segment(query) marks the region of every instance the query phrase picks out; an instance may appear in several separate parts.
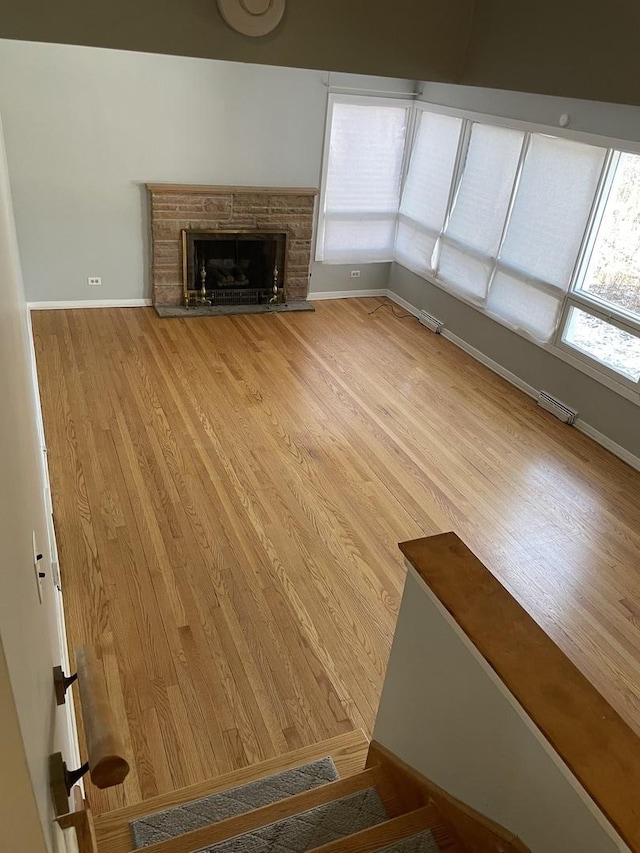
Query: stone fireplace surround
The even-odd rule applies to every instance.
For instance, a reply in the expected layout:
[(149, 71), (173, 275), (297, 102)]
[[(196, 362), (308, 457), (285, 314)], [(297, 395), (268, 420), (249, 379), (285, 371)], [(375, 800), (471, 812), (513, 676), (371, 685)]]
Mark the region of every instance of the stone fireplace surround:
[(205, 231), (247, 229), (285, 231), (287, 235), (284, 290), (286, 299), (291, 302), (305, 300), (308, 294), (314, 207), (317, 190), (312, 188), (242, 187), (169, 184), (146, 184), (150, 195), (153, 299), (154, 305), (168, 307), (181, 305), (183, 296), (183, 269), (181, 233), (183, 229)]

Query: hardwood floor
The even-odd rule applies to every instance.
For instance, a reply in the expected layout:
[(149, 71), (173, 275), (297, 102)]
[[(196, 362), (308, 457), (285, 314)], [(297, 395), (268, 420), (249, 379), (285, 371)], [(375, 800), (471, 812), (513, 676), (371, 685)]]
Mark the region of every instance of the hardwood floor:
[(127, 805), (358, 727), (371, 733), (405, 574), (397, 542), (453, 529), (497, 575), (623, 715), (640, 732), (640, 475), (577, 431), (559, 423), (523, 395), (442, 338), (384, 309), (368, 315), (382, 300), (364, 299), (316, 303), (317, 312), (160, 320), (151, 308), (34, 312), (33, 319), (70, 645), (94, 644), (103, 663), (110, 693), (132, 760), (132, 772), (121, 790), (90, 791), (96, 812)]

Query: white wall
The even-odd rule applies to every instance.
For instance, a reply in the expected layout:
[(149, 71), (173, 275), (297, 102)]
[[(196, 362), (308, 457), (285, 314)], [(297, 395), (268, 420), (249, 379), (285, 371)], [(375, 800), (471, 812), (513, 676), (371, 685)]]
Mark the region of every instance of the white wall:
[[(0, 424), (0, 834), (2, 849), (38, 853), (50, 847), (51, 809), (47, 761), (49, 753), (59, 750), (71, 761), (64, 709), (56, 709), (51, 668), (61, 662), (60, 641), (57, 631), (56, 596), (50, 573), (41, 448), (37, 430), (37, 416), (25, 304), (2, 138), (0, 133), (0, 398), (4, 404)], [(38, 565), (47, 575), (41, 585), (43, 600), (40, 604), (34, 570), (32, 536), (34, 532), (43, 558)]]
[(520, 837), (533, 853), (564, 851), (568, 853), (610, 853), (628, 849), (566, 766), (414, 570), (409, 569), (373, 735), (374, 739), (454, 796), (483, 813)]

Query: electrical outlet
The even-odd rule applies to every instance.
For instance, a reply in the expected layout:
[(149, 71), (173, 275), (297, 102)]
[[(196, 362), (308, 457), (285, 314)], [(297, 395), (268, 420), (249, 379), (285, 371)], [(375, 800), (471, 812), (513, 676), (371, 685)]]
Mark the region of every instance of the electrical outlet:
[(351, 278), (360, 278), (361, 274), (361, 270), (351, 270), (350, 275)]
[(89, 286), (101, 286), (102, 282), (101, 277), (88, 277), (87, 281)]

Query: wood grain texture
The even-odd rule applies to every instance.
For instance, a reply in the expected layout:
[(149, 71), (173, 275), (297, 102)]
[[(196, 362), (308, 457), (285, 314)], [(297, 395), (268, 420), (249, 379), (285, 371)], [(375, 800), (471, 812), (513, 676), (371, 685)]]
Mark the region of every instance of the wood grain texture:
[(174, 790), (356, 728), (372, 731), (405, 574), (397, 542), (454, 529), (627, 719), (640, 729), (640, 573), (640, 475), (580, 433), (556, 421), (525, 396), (439, 336), (384, 309), (369, 315), (382, 299), (316, 302), (316, 313), (160, 320), (152, 309), (107, 309), (34, 312), (33, 320), (71, 651), (87, 642), (96, 647), (133, 768), (123, 787), (89, 794), (96, 813)]
[(632, 849), (640, 851), (640, 818), (636, 793), (640, 788), (640, 738), (461, 540), (452, 532), (404, 543), (400, 547), (406, 558), (555, 750)]
[(76, 785), (72, 792), (74, 810), (64, 815), (59, 816), (56, 821), (63, 830), (73, 827), (75, 829), (78, 853), (99, 853), (99, 849), (92, 812), (88, 805), (83, 799), (80, 790)]
[(530, 853), (529, 849), (519, 838), (502, 826), (451, 795), (422, 774), (402, 761), (399, 757), (374, 740), (370, 745), (367, 760), (367, 766), (379, 767), (396, 790), (406, 808), (417, 809), (429, 803), (438, 815), (438, 821), (445, 831), (465, 849), (478, 853)]
[(192, 801), (212, 794), (242, 785), (330, 755), (341, 778), (358, 773), (364, 769), (369, 743), (362, 731), (354, 731), (265, 761), (255, 765), (220, 775), (213, 779), (115, 810), (96, 817), (95, 826), (101, 853), (121, 853), (129, 850), (131, 842), (130, 821), (145, 814), (161, 811), (180, 803)]
[(88, 646), (77, 649), (76, 656), (80, 702), (90, 774), (92, 783), (102, 789), (121, 784), (129, 773), (129, 765), (124, 755), (125, 751), (113, 711), (110, 704), (103, 675), (103, 671), (94, 649)]
[(431, 831), (441, 853), (462, 853), (462, 849), (442, 824), (438, 814), (433, 806), (426, 806), (375, 826), (322, 846), (314, 848), (309, 853), (373, 853), (381, 850), (393, 842), (409, 838), (427, 829)]
[[(272, 824), (292, 816), (376, 786), (380, 770), (376, 768), (370, 768), (359, 773), (312, 789), (273, 803), (183, 834), (174, 838), (144, 847), (145, 853), (194, 853), (204, 848)], [(111, 844), (100, 843), (100, 853), (130, 853), (131, 841), (122, 851)]]

